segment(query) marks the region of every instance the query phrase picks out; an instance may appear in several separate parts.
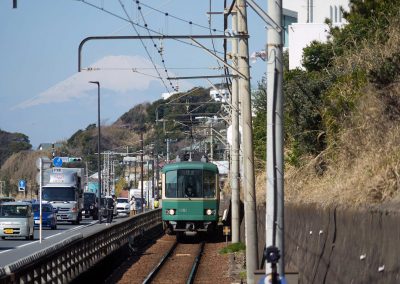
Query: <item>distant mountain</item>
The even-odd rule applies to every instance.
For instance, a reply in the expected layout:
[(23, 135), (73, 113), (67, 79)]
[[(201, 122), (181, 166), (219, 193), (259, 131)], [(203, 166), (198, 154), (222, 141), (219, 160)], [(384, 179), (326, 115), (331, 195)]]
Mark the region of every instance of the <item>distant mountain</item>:
[(25, 150), (29, 150), (33, 147), (30, 143), (29, 138), (25, 134), (19, 133), (12, 133), (4, 131), (0, 129), (0, 166), (14, 153), (21, 152), (19, 151)]
[[(143, 132), (145, 155), (157, 150), (158, 153), (166, 153), (166, 138), (173, 140), (169, 148), (172, 157), (184, 153), (191, 142), (204, 140), (205, 130), (195, 130), (202, 122), (199, 118), (216, 114), (221, 111), (221, 103), (213, 100), (210, 96), (210, 89), (200, 88), (199, 87), (182, 93), (178, 93), (165, 100), (161, 99), (152, 103), (148, 102), (136, 105), (117, 119), (112, 125), (101, 125), (101, 151), (116, 149), (120, 151), (139, 152), (141, 147), (140, 138)], [(42, 151), (22, 151), (32, 149), (27, 136), (19, 133), (9, 133), (0, 130), (0, 160), (1, 166), (0, 179), (6, 181), (11, 194), (15, 197), (17, 188), (16, 184), (21, 177), (25, 177), (28, 183), (32, 185), (36, 184), (34, 179), (36, 173), (35, 160), (40, 156), (52, 157), (50, 150)], [(97, 168), (97, 156), (98, 130), (96, 124), (90, 124), (86, 128), (77, 130), (72, 136), (55, 149), (55, 156), (80, 156), (84, 158), (84, 162), (80, 166), (87, 166), (90, 172), (95, 172)], [(213, 128), (218, 127), (215, 122)]]

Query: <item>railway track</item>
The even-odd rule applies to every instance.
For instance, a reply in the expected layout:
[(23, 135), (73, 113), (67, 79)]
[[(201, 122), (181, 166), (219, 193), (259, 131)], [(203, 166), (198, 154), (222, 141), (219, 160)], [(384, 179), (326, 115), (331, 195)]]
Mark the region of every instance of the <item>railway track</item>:
[(142, 284), (153, 283), (193, 283), (204, 249), (205, 242), (194, 244), (187, 244), (175, 242), (168, 251), (161, 259), (144, 280)]

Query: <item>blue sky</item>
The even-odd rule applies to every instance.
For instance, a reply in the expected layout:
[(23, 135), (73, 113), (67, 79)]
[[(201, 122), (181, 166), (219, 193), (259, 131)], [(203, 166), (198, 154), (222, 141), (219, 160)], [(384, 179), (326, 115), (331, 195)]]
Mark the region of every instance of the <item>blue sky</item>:
[[(18, 0), (18, 9), (12, 9), (12, 0), (1, 0), (0, 8), (0, 129), (10, 132), (20, 132), (28, 135), (34, 148), (43, 142), (55, 142), (67, 139), (76, 131), (97, 122), (97, 90), (95, 85), (87, 83), (91, 80), (99, 80), (101, 84), (101, 123), (105, 125), (110, 124), (136, 104), (161, 98), (161, 93), (171, 90), (168, 80), (164, 79), (165, 87), (155, 70), (151, 59), (158, 68), (161, 75), (165, 77), (162, 59), (154, 45), (163, 46), (163, 58), (170, 76), (218, 75), (224, 72), (218, 69), (217, 61), (201, 49), (175, 41), (165, 41), (145, 42), (150, 58), (139, 41), (98, 41), (85, 44), (82, 55), (82, 68), (94, 67), (96, 71), (77, 72), (79, 43), (87, 36), (136, 35), (135, 30), (129, 22), (107, 13), (112, 13), (164, 34), (209, 34), (208, 29), (196, 25), (208, 26), (209, 1), (187, 0), (147, 0), (142, 2), (150, 7), (141, 6), (140, 14), (136, 1), (118, 0), (94, 0), (90, 1), (60, 0)], [(263, 49), (266, 40), (264, 24), (258, 16), (249, 10), (250, 53)], [(266, 68), (265, 62), (257, 61), (251, 67), (252, 87), (255, 88)], [(195, 86), (211, 87), (206, 80), (171, 82), (179, 86), (179, 90), (183, 91)], [(212, 28), (223, 31), (223, 15), (212, 15)], [(222, 12), (223, 1), (211, 1), (213, 11)], [(215, 41), (216, 51), (223, 52), (221, 41)], [(136, 28), (141, 35), (148, 35), (146, 29)], [(201, 42), (212, 49), (211, 40)], [(152, 8), (168, 13), (168, 16), (156, 11)], [(215, 79), (212, 83), (221, 83), (221, 79)], [(93, 5), (104, 9), (96, 9)], [(192, 21), (192, 26), (186, 21)]]

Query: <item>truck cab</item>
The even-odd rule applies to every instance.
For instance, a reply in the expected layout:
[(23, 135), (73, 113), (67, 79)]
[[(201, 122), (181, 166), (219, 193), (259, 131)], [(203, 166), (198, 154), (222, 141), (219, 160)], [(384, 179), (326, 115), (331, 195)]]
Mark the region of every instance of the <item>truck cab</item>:
[(53, 168), (50, 174), (48, 183), (42, 187), (42, 200), (51, 203), (57, 210), (57, 221), (64, 221), (71, 222), (74, 224), (79, 224), (82, 219), (83, 197), (83, 191), (81, 185), (80, 172), (84, 169), (64, 168)]

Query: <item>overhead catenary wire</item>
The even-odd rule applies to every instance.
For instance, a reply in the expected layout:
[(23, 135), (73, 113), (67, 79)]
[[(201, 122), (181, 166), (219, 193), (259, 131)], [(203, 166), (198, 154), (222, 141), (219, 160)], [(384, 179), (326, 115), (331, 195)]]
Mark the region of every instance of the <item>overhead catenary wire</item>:
[[(148, 27), (144, 27), (144, 26), (137, 23), (128, 18), (126, 18), (108, 10), (94, 4), (86, 1), (87, 0), (74, 0), (82, 3), (92, 7), (108, 14), (124, 21), (143, 29), (147, 29), (154, 33), (154, 34), (162, 36), (165, 36), (165, 34), (155, 30)], [(174, 40), (189, 46), (197, 48), (202, 49), (202, 48), (190, 42), (180, 39), (172, 39)], [(224, 53), (220, 51), (216, 51), (216, 53), (222, 54)], [(210, 51), (212, 50), (207, 50)]]
[[(236, 2), (236, 0), (233, 0), (227, 13), (224, 14), (224, 30), (226, 30), (228, 25), (228, 16), (231, 14)], [(226, 83), (228, 91), (231, 97), (232, 97), (232, 91), (230, 87), (232, 84), (232, 82), (230, 78), (228, 77), (226, 77)], [(227, 61), (227, 41), (225, 38), (223, 48), (224, 46), (224, 60)], [(229, 69), (225, 66), (224, 70), (225, 74), (225, 75), (229, 75)], [(224, 2), (224, 6), (226, 10), (227, 5), (226, 0)], [(235, 56), (237, 55), (232, 55)]]
[[(156, 66), (156, 65), (152, 57), (149, 52), (147, 47), (142, 38), (140, 41), (145, 51), (153, 66), (154, 67), (157, 74), (160, 77), (161, 81), (165, 88), (168, 93), (170, 93), (170, 91), (168, 88), (168, 87), (162, 78), (162, 77)], [(131, 25), (137, 35), (140, 35), (138, 31), (130, 17), (124, 5), (121, 0), (119, 0), (120, 5), (124, 12), (127, 18), (128, 18), (131, 23)]]
[[(139, 70), (152, 70), (155, 68), (151, 67), (102, 67), (89, 67), (87, 68), (82, 68), (82, 70), (94, 71), (101, 70), (125, 70), (137, 72), (135, 71)], [(223, 67), (170, 67), (167, 69), (172, 70), (222, 70)], [(161, 67), (157, 67), (157, 69), (161, 70), (165, 69)]]
[[(163, 13), (166, 17), (175, 19), (187, 23), (191, 25), (200, 27), (208, 30), (211, 36), (215, 32), (224, 32), (212, 27), (211, 16), (209, 19), (208, 27), (193, 22), (162, 11), (139, 1), (135, 1), (138, 5), (138, 10), (143, 21), (143, 24), (139, 24), (140, 19), (136, 19), (135, 23), (128, 13), (123, 2), (119, 0), (119, 3), (125, 13), (125, 17), (115, 12), (106, 9), (103, 5), (99, 6), (89, 2), (86, 0), (76, 0), (88, 5), (99, 10), (129, 23), (139, 37), (139, 31), (137, 28), (145, 29), (151, 38), (152, 34), (164, 36), (166, 35), (162, 33), (150, 28), (145, 18), (146, 13), (143, 13), (141, 8), (142, 6), (159, 13)], [(149, 59), (150, 60), (157, 75), (158, 76), (152, 76), (161, 80), (167, 92), (170, 92), (168, 85), (164, 80), (168, 80), (171, 87), (175, 92), (177, 89), (171, 81), (173, 77), (168, 76), (168, 69), (165, 63), (165, 59), (161, 51), (153, 39), (152, 41), (153, 45), (157, 50), (161, 57), (161, 61), (163, 64), (163, 69), (167, 75), (167, 77), (160, 75), (161, 68), (158, 68), (145, 43), (144, 40), (140, 40), (143, 47)], [(217, 51), (213, 39), (212, 42), (212, 50), (204, 46), (200, 47), (199, 46), (180, 39), (172, 39), (194, 47), (200, 48), (214, 54), (226, 54), (226, 50), (224, 52)], [(212, 4), (210, 0), (210, 13), (211, 15)], [(151, 76), (153, 75), (142, 73), (146, 76)], [(223, 67), (219, 66), (215, 69), (220, 69)], [(138, 70), (132, 69), (133, 73)]]
[[(146, 73), (138, 71), (136, 68), (102, 68), (91, 67), (87, 68), (83, 68), (82, 70), (91, 71), (111, 71), (120, 70), (129, 71), (140, 74), (146, 76), (158, 79), (162, 79), (161, 77)], [(155, 68), (148, 68), (152, 70)]]
[[(136, 3), (141, 5), (147, 8), (162, 14), (167, 17), (173, 18), (182, 22), (184, 22), (192, 26), (196, 26), (203, 29), (208, 30), (210, 29), (210, 27), (204, 26), (196, 23), (191, 20), (187, 20), (179, 17), (168, 12), (162, 11), (158, 9), (139, 1), (136, 1)], [(219, 32), (223, 33), (224, 31), (219, 30), (215, 28), (211, 29), (215, 32)]]
[[(214, 34), (212, 32), (211, 25), (212, 21), (211, 21), (212, 0), (209, 0), (209, 18), (208, 22), (209, 26), (208, 25), (210, 35)], [(215, 54), (216, 52), (215, 44), (213, 39), (211, 39), (212, 45), (214, 52)], [(219, 67), (221, 67), (220, 63), (217, 59), (217, 63)], [(226, 40), (224, 38), (224, 44)], [(225, 59), (226, 61), (226, 58)]]
[[(178, 88), (173, 86), (173, 85), (170, 79), (168, 79), (170, 76), (168, 72), (168, 70), (165, 63), (165, 59), (163, 54), (163, 50), (159, 49), (157, 45), (154, 40), (155, 39), (151, 39), (153, 46), (157, 51), (161, 58), (161, 62), (164, 68), (164, 71), (168, 80), (170, 85), (174, 91), (178, 91)], [(144, 26), (147, 28), (148, 25), (145, 18), (140, 5), (139, 6), (139, 1), (136, 1), (137, 5), (137, 8), (143, 20)], [(151, 36), (150, 30), (148, 29), (146, 29), (148, 33), (149, 36)]]

